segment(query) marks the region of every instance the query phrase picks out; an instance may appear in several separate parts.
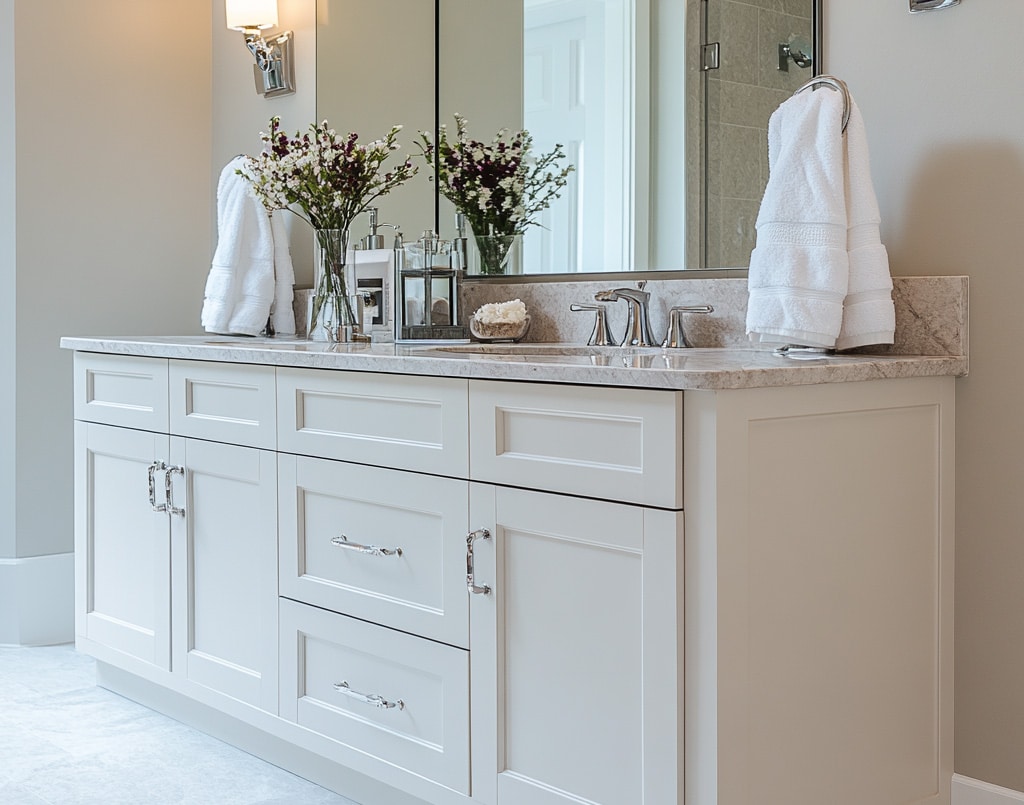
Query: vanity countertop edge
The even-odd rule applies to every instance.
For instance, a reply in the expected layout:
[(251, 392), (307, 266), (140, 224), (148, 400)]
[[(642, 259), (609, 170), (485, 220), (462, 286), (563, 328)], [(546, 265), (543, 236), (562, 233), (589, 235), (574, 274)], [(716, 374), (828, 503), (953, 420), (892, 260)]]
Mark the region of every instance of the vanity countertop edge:
[[(367, 372), (677, 390), (720, 390), (936, 376), (966, 376), (968, 367), (967, 356), (839, 354), (807, 361), (775, 355), (768, 347), (724, 347), (662, 350), (654, 349), (607, 348), (599, 352), (608, 365), (595, 365), (587, 354), (498, 354), (446, 351), (434, 345), (356, 344), (331, 344), (292, 338), (243, 338), (210, 336), (61, 337), (60, 348), (78, 351), (162, 358)], [(564, 345), (571, 351), (581, 352), (580, 345)], [(536, 345), (551, 350), (553, 345)]]

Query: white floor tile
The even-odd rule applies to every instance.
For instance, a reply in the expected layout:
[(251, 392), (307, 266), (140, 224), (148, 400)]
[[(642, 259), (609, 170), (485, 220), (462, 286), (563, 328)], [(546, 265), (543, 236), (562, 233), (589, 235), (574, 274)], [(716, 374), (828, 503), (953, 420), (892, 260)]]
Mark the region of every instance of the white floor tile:
[(93, 661), (68, 646), (36, 648), (0, 648), (0, 805), (357, 805), (349, 800), (95, 685)]

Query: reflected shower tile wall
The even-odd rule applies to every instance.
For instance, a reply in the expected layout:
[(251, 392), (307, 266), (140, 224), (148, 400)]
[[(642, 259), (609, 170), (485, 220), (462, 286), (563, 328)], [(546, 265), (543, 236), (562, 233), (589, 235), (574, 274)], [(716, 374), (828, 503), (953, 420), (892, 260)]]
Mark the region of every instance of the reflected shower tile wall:
[(774, 109), (811, 76), (811, 68), (801, 68), (790, 62), (788, 72), (778, 70), (778, 44), (788, 42), (795, 35), (811, 40), (811, 24), (808, 0), (747, 0), (743, 2), (712, 0), (709, 9), (710, 41), (721, 40), (721, 69), (709, 73), (709, 126), (707, 196), (707, 265), (741, 267), (749, 264), (749, 255), (755, 243), (752, 217), (746, 225), (741, 217), (752, 208), (756, 214), (767, 180), (767, 120)]

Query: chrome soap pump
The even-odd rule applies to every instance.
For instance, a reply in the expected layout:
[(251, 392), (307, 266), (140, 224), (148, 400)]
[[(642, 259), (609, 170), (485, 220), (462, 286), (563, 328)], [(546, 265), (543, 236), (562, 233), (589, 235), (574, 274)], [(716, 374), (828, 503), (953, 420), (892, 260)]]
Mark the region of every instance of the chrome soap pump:
[(452, 243), (440, 239), (435, 232), (427, 230), (415, 244), (406, 244), (399, 255), (396, 247), (395, 342), (454, 341), (468, 341), (466, 328), (458, 325), (458, 282), (461, 271), (453, 265)]
[(366, 250), (379, 250), (385, 248), (384, 236), (378, 232), (378, 228), (391, 228), (400, 236), (400, 230), (398, 226), (394, 224), (384, 223), (379, 223), (379, 211), (377, 207), (371, 207), (367, 209), (369, 233), (365, 237), (361, 239), (359, 248)]

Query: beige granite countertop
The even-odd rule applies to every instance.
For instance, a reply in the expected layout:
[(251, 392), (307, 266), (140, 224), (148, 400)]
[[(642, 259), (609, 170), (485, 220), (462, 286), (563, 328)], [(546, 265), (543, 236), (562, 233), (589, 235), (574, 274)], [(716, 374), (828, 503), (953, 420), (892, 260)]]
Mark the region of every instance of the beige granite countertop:
[(959, 356), (841, 354), (806, 361), (774, 355), (771, 349), (735, 346), (663, 350), (659, 348), (583, 347), (578, 344), (522, 344), (510, 355), (503, 346), (459, 345), (432, 346), (381, 344), (336, 345), (288, 338), (247, 338), (212, 336), (166, 336), (158, 337), (62, 337), (61, 348), (81, 351), (153, 357), (387, 373), (681, 390), (750, 388), (930, 376), (965, 376), (968, 358)]

